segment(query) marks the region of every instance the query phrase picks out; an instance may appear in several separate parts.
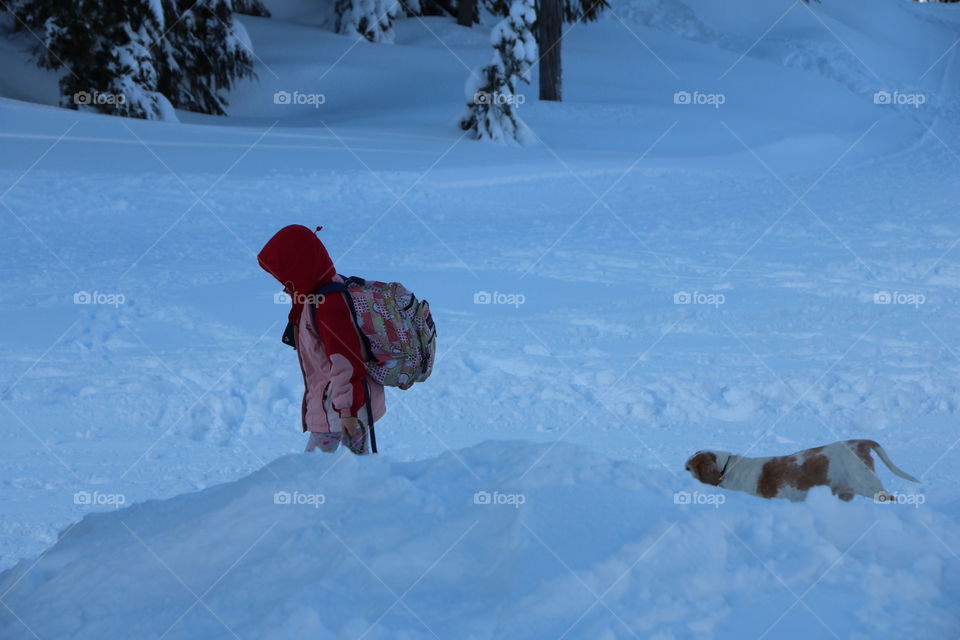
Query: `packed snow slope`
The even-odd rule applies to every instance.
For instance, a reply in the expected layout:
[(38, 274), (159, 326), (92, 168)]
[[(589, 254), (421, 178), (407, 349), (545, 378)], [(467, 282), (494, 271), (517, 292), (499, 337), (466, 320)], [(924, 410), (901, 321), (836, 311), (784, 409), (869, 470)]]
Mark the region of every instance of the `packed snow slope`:
[[(528, 148), (504, 148), (469, 141), (455, 127), (469, 70), (490, 60), (489, 26), (466, 30), (443, 18), (401, 21), (395, 46), (358, 43), (320, 28), (328, 18), (300, 0), (274, 3), (272, 19), (242, 18), (256, 51), (258, 80), (236, 87), (227, 119), (179, 112), (180, 123), (129, 121), (56, 108), (55, 76), (30, 64), (30, 34), (0, 39), (0, 552), (2, 637), (62, 637), (115, 624), (158, 638), (198, 596), (204, 597), (169, 634), (229, 634), (210, 609), (241, 637), (257, 637), (262, 625), (293, 634), (357, 637), (476, 521), (480, 523), (403, 599), (442, 637), (537, 637), (518, 620), (539, 621), (545, 637), (682, 637), (834, 637), (956, 637), (960, 514), (960, 292), (958, 7), (893, 0), (827, 0), (809, 5), (785, 0), (629, 0), (595, 24), (577, 25), (564, 36), (565, 102), (541, 105), (531, 89), (519, 113), (540, 140)], [(290, 223), (317, 225), (341, 272), (401, 281), (430, 302), (440, 330), (440, 357), (428, 383), (389, 396), (379, 459), (286, 457), (305, 445), (298, 426), (302, 385), (294, 353), (279, 343), (287, 309), (273, 302), (278, 287), (256, 264), (255, 253), (277, 228)], [(684, 459), (702, 447), (771, 456), (851, 437), (877, 439), (920, 486), (879, 472), (904, 505), (840, 504), (822, 493), (797, 506), (726, 494), (724, 504), (675, 505), (673, 493), (700, 489), (683, 471)], [(367, 637), (430, 634), (400, 602)], [(318, 509), (277, 508), (270, 497), (276, 490), (326, 495)], [(472, 504), (476, 488), (527, 495), (523, 507)], [(90, 597), (134, 593), (116, 622)], [(324, 95), (323, 105), (274, 103), (276, 92)], [(655, 540), (661, 540), (609, 593), (603, 593)], [(573, 627), (594, 596), (605, 597)]]
[(0, 611), (0, 636), (29, 639), (28, 627), (41, 638), (367, 638), (373, 640), (444, 638), (754, 638), (767, 634), (780, 638), (953, 637), (960, 615), (955, 606), (960, 583), (950, 551), (936, 538), (959, 539), (960, 526), (934, 511), (840, 502), (823, 489), (805, 503), (773, 502), (760, 510), (748, 495), (730, 495), (722, 505), (674, 504), (675, 479), (667, 472), (585, 451), (581, 446), (495, 441), (415, 462), (335, 456), (286, 455), (242, 480), (164, 501), (149, 501), (110, 513), (92, 514), (63, 532), (58, 543), (37, 562), (25, 561), (0, 579), (9, 606), (21, 619)]

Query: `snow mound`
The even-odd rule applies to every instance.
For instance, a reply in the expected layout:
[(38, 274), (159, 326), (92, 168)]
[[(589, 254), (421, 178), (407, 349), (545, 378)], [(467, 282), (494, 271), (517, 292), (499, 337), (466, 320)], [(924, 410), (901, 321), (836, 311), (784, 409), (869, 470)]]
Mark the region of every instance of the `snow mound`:
[(960, 629), (956, 604), (960, 589), (955, 557), (942, 540), (960, 540), (959, 525), (931, 506), (879, 505), (863, 500), (843, 504), (822, 490), (800, 505), (733, 494), (710, 494), (688, 477), (611, 459), (574, 446), (491, 442), (417, 462), (398, 462), (387, 457), (295, 455), (283, 457), (241, 480), (163, 501), (150, 501), (112, 512), (91, 514), (61, 534), (59, 541), (36, 561), (24, 561), (0, 576), (0, 591), (8, 608), (0, 609), (0, 635), (4, 638), (198, 638), (502, 638), (755, 637), (769, 630), (783, 637), (951, 637)]

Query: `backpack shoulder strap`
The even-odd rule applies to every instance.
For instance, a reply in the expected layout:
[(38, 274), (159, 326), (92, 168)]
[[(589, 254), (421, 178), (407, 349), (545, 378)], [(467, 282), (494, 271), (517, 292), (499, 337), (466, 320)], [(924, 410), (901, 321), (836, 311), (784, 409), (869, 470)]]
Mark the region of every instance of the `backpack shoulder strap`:
[(314, 291), (315, 294), (324, 295), (336, 292), (347, 292), (347, 288), (346, 283), (334, 282), (330, 282), (320, 287)]

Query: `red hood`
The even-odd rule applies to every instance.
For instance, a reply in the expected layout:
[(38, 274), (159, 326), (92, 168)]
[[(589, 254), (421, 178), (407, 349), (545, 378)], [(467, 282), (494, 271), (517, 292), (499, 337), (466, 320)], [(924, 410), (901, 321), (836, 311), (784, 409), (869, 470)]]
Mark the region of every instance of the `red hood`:
[(313, 231), (302, 225), (290, 225), (281, 229), (267, 242), (258, 255), (258, 262), (263, 269), (272, 275), (283, 285), (286, 292), (291, 295), (293, 303), (289, 318), (291, 322), (298, 323), (302, 309), (304, 297), (323, 285), (329, 283), (337, 273), (325, 247)]

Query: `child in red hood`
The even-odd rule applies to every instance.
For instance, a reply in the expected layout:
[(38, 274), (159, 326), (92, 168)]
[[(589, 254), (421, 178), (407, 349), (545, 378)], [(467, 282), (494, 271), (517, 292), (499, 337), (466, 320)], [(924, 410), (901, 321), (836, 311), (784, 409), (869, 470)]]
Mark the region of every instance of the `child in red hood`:
[[(290, 225), (277, 232), (266, 244), (258, 255), (259, 265), (280, 282), (291, 299), (292, 307), (288, 316), (305, 383), (305, 392), (302, 405), (302, 426), (310, 435), (306, 451), (334, 452), (342, 440), (352, 452), (358, 455), (368, 453), (367, 440), (370, 419), (376, 421), (385, 414), (385, 395), (382, 385), (366, 376), (364, 347), (345, 293), (339, 292), (319, 295), (318, 291), (326, 284), (344, 281), (337, 273), (325, 247), (313, 231), (301, 225)], [(316, 308), (315, 316), (309, 311)]]

